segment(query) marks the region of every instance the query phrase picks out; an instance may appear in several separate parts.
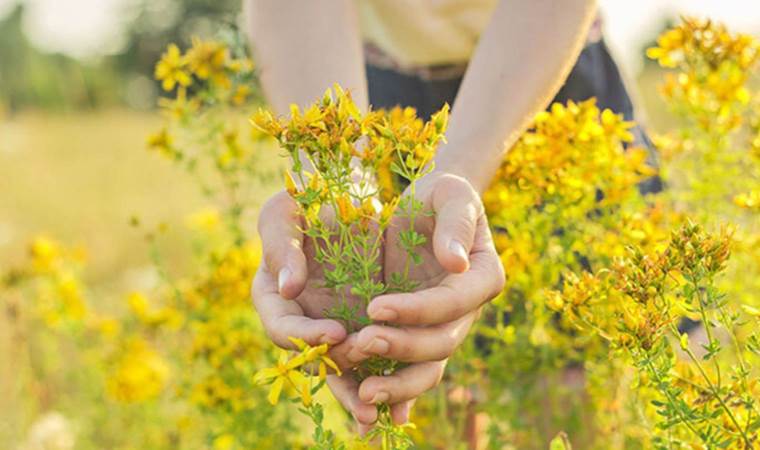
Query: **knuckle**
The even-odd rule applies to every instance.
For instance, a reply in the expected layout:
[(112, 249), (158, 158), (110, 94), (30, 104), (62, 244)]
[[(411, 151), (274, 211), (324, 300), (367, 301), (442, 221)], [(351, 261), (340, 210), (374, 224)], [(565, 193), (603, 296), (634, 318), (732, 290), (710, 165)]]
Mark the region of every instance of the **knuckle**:
[(403, 314), (405, 322), (412, 323), (420, 323), (424, 318), (424, 312), (422, 306), (424, 302), (417, 302), (414, 294), (406, 294), (403, 304)]
[(280, 259), (280, 253), (277, 247), (272, 241), (262, 243), (262, 251), (263, 257), (264, 267), (272, 273), (276, 272), (278, 268)]
[(463, 244), (467, 245), (469, 240), (470, 240), (474, 230), (474, 224), (473, 215), (471, 211), (463, 213), (459, 210), (449, 223), (448, 226), (452, 235), (463, 241)]
[(484, 303), (491, 300), (502, 292), (506, 284), (506, 274), (500, 259), (494, 254), (485, 260), (485, 274), (488, 279), (487, 285), (488, 287), (488, 298), (484, 299)]
[(392, 309), (398, 312), (399, 316), (397, 321), (400, 323), (417, 323), (420, 318), (420, 304), (425, 304), (424, 299), (417, 297), (424, 297), (424, 293), (420, 292), (421, 293), (403, 293), (393, 294), (393, 301), (383, 301), (382, 303), (378, 303), (379, 307)]
[[(359, 387), (359, 397), (367, 400), (368, 402), (373, 397), (375, 393), (382, 390), (386, 390), (386, 381), (393, 376), (384, 377), (378, 376), (373, 376), (368, 378), (361, 383)], [(391, 388), (395, 383), (390, 383)]]
[(447, 333), (441, 340), (441, 346), (439, 354), (432, 359), (443, 359), (449, 357), (454, 352), (457, 347), (459, 343), (457, 338), (451, 333)]
[(391, 350), (395, 349), (395, 353), (399, 359), (410, 359), (414, 357), (417, 349), (415, 344), (416, 340), (406, 328), (398, 328), (391, 334), (391, 338), (389, 341), (391, 345)]
[(464, 315), (469, 311), (462, 298), (462, 293), (455, 287), (449, 284), (444, 281), (440, 286), (441, 290), (440, 295), (428, 302), (428, 305), (433, 305), (437, 303), (432, 300), (439, 300), (439, 304), (441, 303), (441, 299), (443, 299), (443, 303), (441, 308), (431, 309), (439, 319), (440, 322), (451, 318), (455, 319)]
[(359, 333), (360, 339), (363, 343), (368, 343), (374, 338), (382, 336), (383, 332), (383, 327), (379, 325), (369, 325), (361, 329)]
[(450, 318), (457, 319), (463, 316), (468, 312), (469, 312), (469, 308), (465, 304), (461, 297), (457, 296), (450, 301), (448, 306)]

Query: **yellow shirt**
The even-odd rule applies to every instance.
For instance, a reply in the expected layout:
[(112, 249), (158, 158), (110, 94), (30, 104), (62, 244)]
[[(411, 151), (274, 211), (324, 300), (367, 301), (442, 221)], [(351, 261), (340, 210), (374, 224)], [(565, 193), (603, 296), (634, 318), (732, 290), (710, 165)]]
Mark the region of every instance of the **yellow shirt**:
[(357, 0), (362, 34), (365, 42), (374, 45), (401, 65), (410, 66), (426, 66), (465, 63), (472, 56), (481, 33), (487, 25), (495, 9), (498, 0)]

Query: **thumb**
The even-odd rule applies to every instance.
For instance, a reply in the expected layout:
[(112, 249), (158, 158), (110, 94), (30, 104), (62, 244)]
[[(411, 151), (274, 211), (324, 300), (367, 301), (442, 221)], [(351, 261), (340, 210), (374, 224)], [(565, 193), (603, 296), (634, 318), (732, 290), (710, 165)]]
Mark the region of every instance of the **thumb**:
[(452, 175), (445, 175), (437, 181), (433, 193), (433, 208), (435, 212), (435, 225), (433, 233), (433, 248), (436, 258), (443, 268), (452, 273), (460, 273), (469, 270), (469, 255), (473, 245), (478, 222), (483, 214), (483, 206), (475, 190), (465, 179)]
[(258, 224), (258, 229), (262, 244), (264, 263), (269, 273), (276, 278), (279, 294), (286, 299), (292, 299), (298, 296), (304, 289), (307, 276), (306, 258), (302, 249), (303, 237), (301, 230), (301, 221), (296, 203), (289, 196), (286, 192), (282, 191), (272, 197), (261, 209)]

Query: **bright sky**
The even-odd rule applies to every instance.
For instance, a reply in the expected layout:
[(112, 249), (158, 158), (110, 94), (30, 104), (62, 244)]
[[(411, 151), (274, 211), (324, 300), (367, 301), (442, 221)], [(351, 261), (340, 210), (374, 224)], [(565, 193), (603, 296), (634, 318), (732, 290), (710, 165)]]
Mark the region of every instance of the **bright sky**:
[[(723, 21), (734, 29), (760, 35), (760, 0), (599, 0), (605, 19), (605, 28), (607, 39), (620, 63), (627, 71), (636, 71), (640, 63), (640, 49), (660, 28), (664, 17), (685, 14), (709, 17)], [(123, 10), (136, 0), (26, 0), (28, 11), (24, 26), (31, 40), (40, 48), (67, 53), (76, 56), (87, 56), (105, 53), (119, 48), (123, 19)], [(9, 10), (18, 0), (0, 0), (0, 16)]]

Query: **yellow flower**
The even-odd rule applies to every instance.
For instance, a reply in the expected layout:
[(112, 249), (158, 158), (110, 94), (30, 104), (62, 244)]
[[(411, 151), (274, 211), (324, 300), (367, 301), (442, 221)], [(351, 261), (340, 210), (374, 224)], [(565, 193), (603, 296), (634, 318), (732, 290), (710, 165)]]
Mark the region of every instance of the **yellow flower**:
[(388, 224), (392, 218), (401, 198), (397, 196), (392, 199), (388, 202), (383, 205), (380, 215), (379, 222), (382, 227)]
[(236, 87), (236, 89), (234, 93), (231, 98), (232, 105), (239, 106), (244, 105), (251, 93), (251, 89), (248, 85), (242, 84)]
[(349, 224), (354, 222), (358, 216), (358, 212), (351, 199), (348, 194), (343, 194), (336, 199), (338, 210), (338, 216), (339, 220), (345, 224)]
[(218, 209), (211, 207), (206, 207), (195, 212), (187, 217), (186, 222), (189, 227), (196, 230), (201, 230), (209, 232), (217, 230), (221, 223), (222, 219)]
[(192, 38), (192, 46), (188, 51), (186, 57), (189, 68), (197, 77), (203, 80), (209, 79), (215, 84), (222, 87), (228, 88), (231, 83), (225, 72), (225, 68), (228, 57), (228, 49), (222, 44), (215, 41), (204, 41), (196, 37)]
[(260, 385), (271, 384), (270, 390), (267, 399), (273, 405), (277, 404), (283, 389), (287, 383), (301, 393), (304, 404), (309, 404), (311, 401), (311, 396), (309, 383), (307, 379), (299, 369), (306, 361), (304, 356), (301, 354), (289, 359), (289, 354), (286, 350), (281, 350), (279, 359), (275, 367), (261, 369), (255, 374), (253, 379), (254, 383)]
[(167, 157), (173, 157), (177, 155), (177, 153), (173, 146), (173, 138), (168, 132), (167, 128), (163, 127), (160, 131), (149, 136), (147, 140), (148, 149), (159, 151), (158, 152)]
[(81, 287), (78, 280), (69, 274), (59, 275), (57, 282), (57, 292), (60, 297), (61, 303), (61, 314), (63, 318), (76, 321), (84, 319), (87, 313), (87, 308), (81, 291)]
[(278, 139), (284, 130), (284, 127), (281, 121), (274, 117), (272, 113), (266, 109), (260, 108), (250, 119), (251, 123), (263, 131)]
[(229, 434), (223, 434), (216, 437), (213, 441), (213, 446), (214, 450), (229, 450), (233, 448), (236, 441), (233, 435)]
[(299, 195), (300, 191), (299, 191), (296, 183), (290, 170), (285, 170), (284, 175), (286, 190), (290, 195), (294, 198)]
[(184, 320), (182, 314), (174, 308), (168, 307), (164, 307), (154, 311), (150, 306), (149, 300), (142, 294), (138, 292), (133, 292), (128, 296), (127, 301), (131, 311), (140, 321), (146, 325), (154, 327), (165, 325), (172, 329), (178, 329)]
[(177, 119), (183, 119), (198, 111), (200, 104), (197, 98), (187, 99), (186, 89), (182, 87), (178, 89), (177, 95), (176, 99), (160, 98), (158, 102), (160, 107), (171, 117)]
[(738, 206), (752, 211), (756, 211), (760, 212), (760, 190), (744, 193), (734, 196), (734, 203)]
[(118, 319), (106, 317), (97, 317), (97, 316), (92, 319), (90, 326), (98, 331), (103, 337), (107, 339), (111, 339), (119, 336), (122, 327), (121, 323)]
[(29, 252), (32, 258), (32, 262), (34, 269), (43, 272), (50, 271), (57, 266), (61, 256), (61, 249), (58, 243), (46, 236), (37, 236), (31, 243), (29, 247)]
[(247, 58), (237, 59), (230, 60), (226, 67), (233, 73), (249, 72), (253, 71), (255, 66), (253, 61)]
[(178, 47), (174, 44), (170, 44), (166, 51), (162, 56), (155, 68), (155, 76), (157, 80), (162, 81), (163, 90), (170, 91), (177, 85), (184, 87), (189, 86), (192, 81), (190, 75), (186, 69), (187, 63), (186, 59), (182, 56)]
[(138, 337), (129, 340), (121, 352), (118, 360), (107, 381), (107, 393), (116, 400), (127, 403), (143, 402), (157, 397), (163, 389), (168, 379), (170, 372), (169, 366), (159, 354), (154, 351), (146, 341)]
[(328, 355), (329, 348), (328, 344), (323, 344), (316, 346), (310, 346), (303, 340), (299, 338), (289, 337), (289, 340), (297, 346), (304, 358), (305, 363), (318, 362), (318, 372), (320, 380), (325, 380), (327, 372), (327, 367), (332, 368), (339, 376), (343, 374), (337, 365)]

